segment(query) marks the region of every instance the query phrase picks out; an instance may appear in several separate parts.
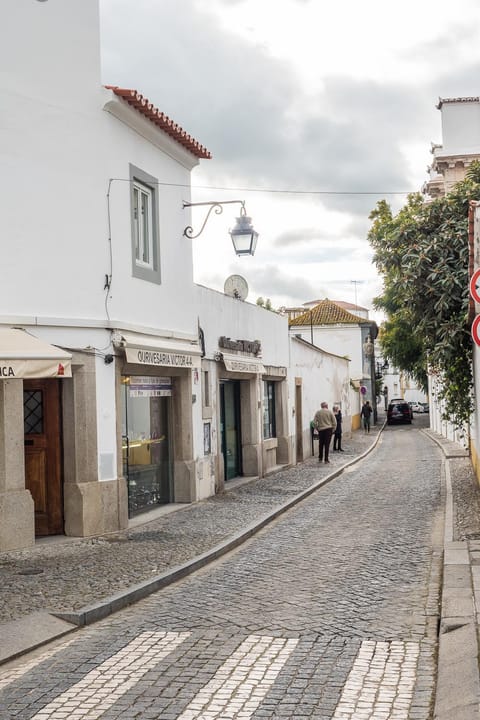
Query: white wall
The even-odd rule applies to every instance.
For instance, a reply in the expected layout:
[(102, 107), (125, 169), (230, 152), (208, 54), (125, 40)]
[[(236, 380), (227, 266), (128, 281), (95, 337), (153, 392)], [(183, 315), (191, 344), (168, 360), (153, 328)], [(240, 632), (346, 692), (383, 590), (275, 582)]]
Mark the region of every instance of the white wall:
[[(361, 328), (357, 326), (353, 325), (351, 326), (331, 326), (313, 327), (313, 344), (326, 351), (336, 355), (346, 357), (351, 360), (350, 367), (350, 377), (357, 379), (363, 377), (362, 341)], [(307, 326), (290, 327), (290, 333), (293, 335), (299, 335), (308, 342), (311, 342), (311, 328)]]
[[(8, 70), (0, 74), (0, 102), (7, 108), (0, 137), (2, 218), (8, 250), (3, 257), (0, 287), (0, 321), (44, 323), (75, 320), (91, 326), (107, 326), (110, 318), (116, 326), (126, 323), (146, 328), (171, 329), (188, 334), (196, 332), (193, 308), (193, 276), (191, 242), (181, 236), (190, 214), (182, 209), (182, 201), (189, 199), (188, 187), (168, 189), (159, 185), (161, 263), (162, 285), (141, 281), (132, 277), (129, 184), (129, 162), (162, 181), (190, 185), (190, 171), (198, 160), (158, 130), (135, 110), (128, 110), (137, 130), (112, 115), (105, 103), (124, 107), (124, 103), (100, 85), (98, 0), (66, 0), (42, 3), (31, 0), (17, 0), (2, 8), (2, 22), (8, 29), (0, 45), (0, 67)], [(116, 178), (110, 189), (111, 246), (114, 265), (111, 269), (107, 196), (110, 178)], [(113, 274), (109, 303), (105, 306), (105, 275)], [(162, 150), (151, 143), (152, 137), (163, 138)]]
[[(344, 358), (323, 351), (299, 340), (293, 336), (290, 341), (289, 395), (293, 408), (295, 400), (295, 377), (302, 378), (302, 423), (304, 443), (310, 443), (310, 424), (322, 401), (326, 401), (331, 410), (334, 404), (339, 404), (342, 410), (343, 422), (343, 432), (348, 433), (351, 429), (351, 423), (352, 411), (350, 399), (350, 362)], [(295, 434), (295, 419), (291, 411), (289, 414), (292, 419), (292, 427), (291, 434)]]
[(218, 350), (218, 337), (225, 336), (234, 339), (259, 340), (262, 345), (262, 361), (264, 365), (287, 366), (289, 357), (288, 340), (288, 318), (253, 304), (236, 299), (200, 285), (195, 285), (195, 302), (199, 322), (205, 333), (206, 357), (213, 357), (214, 352)]
[(480, 152), (480, 105), (479, 101), (469, 102), (443, 103), (441, 108), (442, 126), (442, 148), (439, 152), (440, 155), (462, 155)]

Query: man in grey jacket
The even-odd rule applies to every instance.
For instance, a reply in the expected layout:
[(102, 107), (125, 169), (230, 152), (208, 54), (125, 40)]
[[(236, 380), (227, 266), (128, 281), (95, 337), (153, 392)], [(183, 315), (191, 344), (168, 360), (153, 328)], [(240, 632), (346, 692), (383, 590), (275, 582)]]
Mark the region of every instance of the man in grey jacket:
[(319, 462), (322, 462), (323, 458), (325, 463), (329, 463), (329, 451), (332, 433), (336, 428), (337, 425), (335, 416), (332, 411), (328, 409), (328, 403), (322, 401), (320, 410), (315, 413), (314, 420), (314, 427), (318, 430), (319, 438)]

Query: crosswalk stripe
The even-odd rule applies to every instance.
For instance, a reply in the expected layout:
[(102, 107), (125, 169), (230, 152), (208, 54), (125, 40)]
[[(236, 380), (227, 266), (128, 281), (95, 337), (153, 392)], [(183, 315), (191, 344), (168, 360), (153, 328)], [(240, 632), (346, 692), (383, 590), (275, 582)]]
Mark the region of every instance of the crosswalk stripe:
[(211, 720), (215, 718), (226, 719), (240, 717), (245, 720), (251, 717), (262, 701), (297, 644), (299, 640), (252, 635), (247, 638), (217, 671), (212, 679), (201, 689), (183, 712), (178, 716), (178, 720)]
[(96, 720), (133, 686), (151, 669), (189, 637), (191, 633), (163, 632), (144, 632), (89, 673), (82, 679), (56, 698), (33, 716), (31, 720), (80, 720), (85, 718)]
[(417, 666), (420, 648), (418, 643), (398, 641), (385, 642), (363, 641), (348, 677), (339, 702), (332, 720), (408, 720), (410, 707), (412, 700)]

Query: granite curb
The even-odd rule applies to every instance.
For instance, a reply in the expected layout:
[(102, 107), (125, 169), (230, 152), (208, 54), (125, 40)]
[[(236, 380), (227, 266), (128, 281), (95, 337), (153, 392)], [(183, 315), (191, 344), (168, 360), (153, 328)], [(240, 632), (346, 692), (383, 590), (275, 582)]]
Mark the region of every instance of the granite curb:
[(452, 488), (452, 475), (455, 471), (455, 461), (468, 457), (468, 452), (452, 442), (430, 431), (423, 432), (440, 448), (444, 456), (446, 502), (443, 548), (443, 577), (439, 628), (438, 653), (437, 688), (435, 697), (434, 720), (478, 720), (480, 713), (480, 677), (478, 655), (478, 625), (475, 600), (475, 591), (476, 577), (473, 572), (472, 559), (468, 540), (455, 541), (454, 536), (455, 510)]
[[(333, 471), (261, 517), (250, 523), (241, 530), (205, 552), (146, 581), (138, 583), (101, 600), (72, 611), (57, 611), (53, 608), (42, 613), (35, 612), (16, 620), (0, 624), (0, 665), (14, 659), (59, 637), (77, 630), (81, 627), (92, 624), (170, 585), (204, 567), (239, 546), (281, 515), (319, 489), (339, 476), (348, 468), (363, 460), (368, 454), (374, 450), (380, 439), (385, 423), (381, 422), (376, 427), (377, 431), (367, 449), (337, 467)], [(43, 631), (38, 633), (39, 620), (42, 619)]]

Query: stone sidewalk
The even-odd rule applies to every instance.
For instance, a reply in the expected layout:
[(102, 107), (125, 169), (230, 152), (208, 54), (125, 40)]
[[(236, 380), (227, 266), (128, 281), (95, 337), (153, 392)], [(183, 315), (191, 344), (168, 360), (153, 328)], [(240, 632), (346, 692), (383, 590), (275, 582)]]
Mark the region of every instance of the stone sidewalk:
[(480, 716), (480, 683), (478, 649), (478, 613), (480, 605), (480, 490), (467, 452), (454, 443), (430, 431), (425, 431), (442, 450), (445, 461), (445, 513), (443, 579), (441, 598), (437, 679), (437, 687), (434, 720), (477, 720)]

